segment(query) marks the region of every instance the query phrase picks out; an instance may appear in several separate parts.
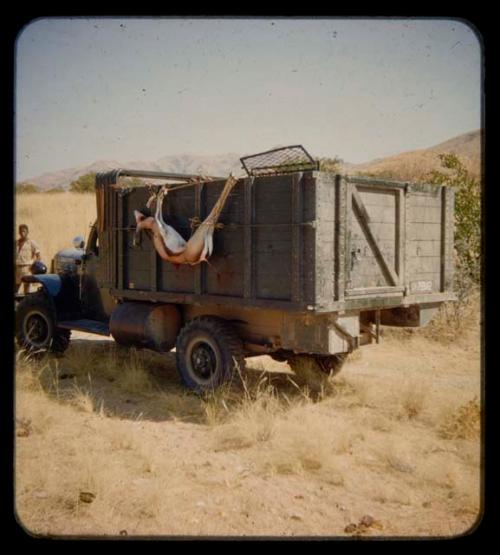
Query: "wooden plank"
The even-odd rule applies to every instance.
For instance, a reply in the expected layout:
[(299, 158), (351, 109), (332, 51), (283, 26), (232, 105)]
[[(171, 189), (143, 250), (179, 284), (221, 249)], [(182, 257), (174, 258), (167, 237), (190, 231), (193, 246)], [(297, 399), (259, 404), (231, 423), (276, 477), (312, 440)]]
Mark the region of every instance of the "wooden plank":
[(446, 231), (446, 219), (447, 215), (446, 210), (446, 187), (443, 186), (441, 190), (441, 241), (440, 280), (440, 290), (441, 292), (445, 291), (445, 279), (447, 256)]
[[(291, 300), (294, 302), (300, 302), (302, 299), (302, 268), (301, 245), (301, 239), (302, 231), (300, 225), (294, 225), (292, 229), (291, 260), (291, 277), (292, 281), (291, 288)], [(292, 178), (291, 194), (292, 212), (292, 223), (297, 224), (301, 222), (302, 208), (302, 173), (293, 173)]]
[(350, 176), (346, 178), (348, 183), (355, 184), (361, 187), (366, 187), (375, 188), (383, 190), (389, 190), (393, 191), (398, 188), (405, 188), (405, 183), (403, 182), (383, 180), (384, 179), (375, 179), (371, 177)]
[(316, 257), (315, 252), (315, 245), (317, 234), (316, 229), (305, 227), (302, 232), (302, 256), (303, 278), (303, 299), (307, 302), (314, 304), (315, 302), (315, 294), (316, 290), (315, 283), (315, 275), (316, 271), (315, 266)]
[(250, 299), (254, 297), (254, 261), (253, 228), (251, 227), (254, 222), (254, 211), (255, 207), (254, 198), (254, 177), (249, 177), (244, 180), (244, 225), (244, 251), (245, 255), (244, 266), (244, 297)]
[(345, 267), (346, 235), (347, 220), (348, 216), (347, 207), (347, 184), (345, 178), (338, 176), (336, 183), (335, 220), (335, 264), (334, 268), (335, 282), (335, 299), (343, 302), (345, 294)]
[(346, 199), (345, 208), (346, 212), (345, 219), (345, 237), (344, 260), (345, 289), (350, 289), (352, 285), (351, 280), (351, 218), (353, 217), (352, 210), (352, 192), (355, 187), (355, 185), (351, 183), (346, 183)]
[(409, 260), (410, 246), (409, 223), (409, 217), (412, 198), (410, 195), (410, 186), (408, 182), (404, 189), (404, 194), (403, 198), (404, 206), (404, 228), (405, 244), (404, 249), (405, 253), (404, 260), (404, 277), (403, 282), (405, 286), (405, 290), (404, 294), (405, 298), (410, 292), (409, 287)]
[(442, 227), (441, 223), (411, 223), (411, 221), (408, 225), (409, 228), (410, 240), (414, 239), (423, 240), (441, 240), (442, 232)]
[(117, 200), (118, 196), (117, 191), (113, 190), (111, 197), (112, 201), (111, 206), (113, 217), (111, 221), (112, 222), (111, 237), (111, 247), (109, 255), (111, 259), (111, 277), (110, 281), (111, 287), (115, 287), (118, 285), (117, 262), (117, 236), (119, 232), (116, 229), (115, 225), (114, 225), (118, 218), (118, 204)]
[(350, 297), (355, 296), (374, 296), (379, 294), (392, 293), (402, 293), (405, 287), (397, 286), (395, 287), (380, 287), (358, 288), (353, 288), (346, 291), (346, 292)]
[(150, 291), (157, 291), (158, 287), (157, 271), (158, 255), (156, 250), (151, 243), (150, 258)]
[(406, 226), (405, 217), (406, 213), (405, 208), (405, 199), (404, 190), (399, 189), (397, 197), (396, 218), (396, 253), (395, 270), (399, 278), (398, 283), (402, 286), (405, 282), (406, 238)]
[(119, 236), (118, 249), (118, 282), (117, 287), (123, 289), (124, 283), (124, 244), (126, 237), (126, 232), (121, 230), (124, 226), (124, 205), (126, 205), (126, 200), (123, 195), (120, 195), (118, 205), (118, 219), (117, 224), (120, 229), (118, 232)]
[[(204, 208), (206, 205), (206, 189), (204, 183), (197, 183), (195, 186), (195, 207), (194, 216), (198, 218), (201, 223), (205, 216), (204, 212)], [(197, 294), (202, 294), (203, 290), (203, 285), (205, 274), (204, 264), (199, 264), (195, 266), (194, 277), (194, 292)]]
[(107, 255), (107, 262), (106, 283), (102, 285), (106, 287), (112, 287), (112, 262), (113, 257), (112, 242), (112, 225), (113, 221), (112, 216), (112, 191), (108, 185), (106, 192), (107, 215), (106, 236), (106, 247), (105, 247)]
[(445, 230), (446, 252), (445, 281), (445, 291), (453, 291), (454, 273), (454, 235), (455, 217), (454, 213), (455, 207), (455, 192), (452, 188), (448, 187), (446, 189), (446, 226)]
[(355, 185), (351, 185), (353, 204), (356, 213), (359, 217), (358, 219), (362, 228), (366, 235), (368, 242), (374, 251), (376, 255), (377, 260), (386, 276), (393, 286), (399, 284), (399, 278), (388, 264), (384, 256), (377, 243), (370, 226), (370, 219)]
[(409, 251), (409, 256), (440, 256), (441, 252), (441, 241), (435, 240), (414, 240), (408, 245)]
[(190, 293), (175, 292), (165, 291), (151, 292), (147, 290), (123, 290), (111, 289), (110, 293), (114, 297), (120, 299), (142, 300), (152, 302), (161, 302), (185, 304), (208, 304), (212, 303), (220, 305), (249, 307), (254, 308), (264, 308), (270, 310), (274, 309), (286, 311), (310, 313), (306, 303), (293, 303), (288, 300), (280, 300), (263, 298), (261, 299), (248, 299), (234, 296), (214, 295), (198, 295)]

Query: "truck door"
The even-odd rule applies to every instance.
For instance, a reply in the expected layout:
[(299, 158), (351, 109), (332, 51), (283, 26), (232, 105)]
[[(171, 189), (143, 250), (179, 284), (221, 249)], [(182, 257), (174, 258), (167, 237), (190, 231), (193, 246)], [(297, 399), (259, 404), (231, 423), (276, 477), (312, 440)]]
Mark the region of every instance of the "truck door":
[(105, 270), (99, 255), (99, 238), (96, 224), (94, 224), (91, 228), (81, 269), (81, 304), (84, 318), (107, 321), (116, 303), (109, 293), (109, 287), (105, 286)]

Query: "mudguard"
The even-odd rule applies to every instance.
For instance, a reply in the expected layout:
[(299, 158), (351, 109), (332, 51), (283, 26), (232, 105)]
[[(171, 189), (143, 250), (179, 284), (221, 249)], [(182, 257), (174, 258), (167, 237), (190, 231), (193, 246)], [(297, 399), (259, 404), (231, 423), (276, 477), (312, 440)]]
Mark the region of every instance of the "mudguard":
[(42, 284), (44, 292), (51, 298), (56, 311), (57, 319), (60, 320), (79, 317), (81, 312), (79, 294), (79, 280), (77, 276), (71, 275), (45, 274), (38, 275), (26, 275), (21, 278), (22, 282)]
[(29, 275), (30, 274), (22, 276), (21, 281), (28, 283), (41, 283), (43, 286), (45, 291), (52, 297), (56, 297), (61, 290), (62, 285), (61, 282), (62, 281), (60, 276), (56, 274), (51, 274)]

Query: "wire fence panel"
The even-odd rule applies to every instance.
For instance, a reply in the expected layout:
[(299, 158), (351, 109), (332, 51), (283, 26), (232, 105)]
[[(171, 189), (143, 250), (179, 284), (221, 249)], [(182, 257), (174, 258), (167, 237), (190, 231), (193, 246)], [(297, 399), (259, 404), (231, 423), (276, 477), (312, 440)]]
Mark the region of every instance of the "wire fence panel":
[(273, 175), (293, 172), (319, 169), (319, 162), (313, 159), (310, 154), (306, 151), (302, 145), (295, 145), (275, 149), (252, 155), (247, 156), (240, 159), (243, 167), (249, 176)]

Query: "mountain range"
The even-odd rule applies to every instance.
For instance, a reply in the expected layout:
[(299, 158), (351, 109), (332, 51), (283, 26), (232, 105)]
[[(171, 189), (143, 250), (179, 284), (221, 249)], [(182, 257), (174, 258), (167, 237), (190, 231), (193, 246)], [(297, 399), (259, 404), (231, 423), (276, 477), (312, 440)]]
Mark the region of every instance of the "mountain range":
[[(481, 173), (481, 131), (477, 130), (460, 135), (440, 144), (424, 149), (408, 151), (358, 164), (342, 163), (340, 172), (353, 175), (367, 175), (404, 180), (415, 180), (440, 167), (439, 153), (451, 153), (457, 155), (471, 174), (478, 178)], [(134, 160), (125, 162), (114, 160), (100, 160), (90, 164), (43, 174), (23, 181), (23, 183), (31, 183), (43, 190), (55, 188), (68, 188), (71, 182), (86, 174), (120, 168), (179, 173), (225, 176), (232, 172), (239, 176), (242, 172), (239, 154), (228, 153), (214, 156), (180, 155), (169, 155), (154, 161), (146, 161)]]

